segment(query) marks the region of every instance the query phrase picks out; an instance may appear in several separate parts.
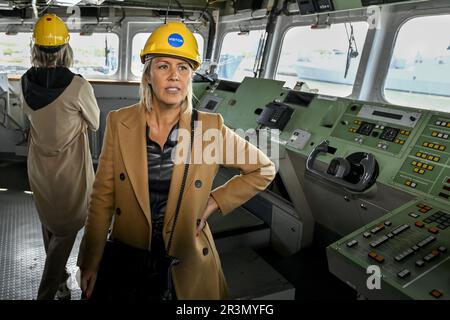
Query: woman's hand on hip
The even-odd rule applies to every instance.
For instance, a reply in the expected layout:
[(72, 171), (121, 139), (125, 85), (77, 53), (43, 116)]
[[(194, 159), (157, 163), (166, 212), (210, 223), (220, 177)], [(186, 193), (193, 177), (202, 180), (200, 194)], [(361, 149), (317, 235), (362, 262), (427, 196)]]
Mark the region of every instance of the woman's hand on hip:
[(81, 271), (81, 289), (87, 299), (90, 299), (92, 292), (93, 291), (97, 276), (97, 270), (83, 269)]
[(197, 237), (205, 226), (206, 222), (210, 215), (219, 209), (219, 207), (217, 203), (214, 199), (214, 198), (210, 196), (208, 200), (207, 205), (203, 214), (202, 218), (197, 221), (196, 236)]

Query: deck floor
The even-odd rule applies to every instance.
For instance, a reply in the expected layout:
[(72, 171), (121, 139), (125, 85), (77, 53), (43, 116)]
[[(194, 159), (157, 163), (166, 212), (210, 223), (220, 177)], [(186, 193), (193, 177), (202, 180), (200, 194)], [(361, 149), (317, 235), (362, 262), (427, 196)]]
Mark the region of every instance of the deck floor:
[[(29, 190), (26, 172), (26, 164), (22, 162), (0, 162), (0, 188), (6, 188), (8, 191), (0, 191), (0, 300), (31, 300), (36, 298), (45, 260), (45, 253), (39, 218), (34, 204), (32, 195), (24, 192)], [(75, 279), (77, 270), (76, 261), (80, 241), (83, 233), (79, 233), (67, 264), (67, 268), (71, 275), (68, 284), (72, 292), (72, 299), (80, 299), (81, 292)]]
[[(0, 159), (0, 188), (7, 188), (7, 191), (0, 191), (0, 300), (31, 300), (36, 298), (40, 280), (44, 264), (45, 254), (39, 219), (33, 200), (32, 195), (23, 193), (29, 189), (26, 171), (26, 163), (22, 161), (4, 161)], [(327, 237), (319, 228), (312, 248), (304, 249), (289, 257), (281, 257), (271, 248), (259, 250), (256, 252), (290, 282), (296, 287), (295, 299), (317, 300), (326, 299), (351, 300), (355, 299), (356, 293), (328, 271), (325, 247), (337, 239)], [(80, 299), (81, 292), (75, 280), (77, 255), (82, 233), (81, 231), (78, 236), (67, 265), (67, 269), (71, 274), (68, 284), (72, 291), (72, 299)]]

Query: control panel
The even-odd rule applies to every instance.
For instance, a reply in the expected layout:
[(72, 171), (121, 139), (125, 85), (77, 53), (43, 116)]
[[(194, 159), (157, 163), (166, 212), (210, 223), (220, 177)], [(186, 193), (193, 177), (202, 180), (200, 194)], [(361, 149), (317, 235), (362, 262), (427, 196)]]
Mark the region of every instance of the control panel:
[[(416, 299), (450, 299), (450, 209), (425, 199), (421, 199), (409, 203), (345, 237), (327, 248), (327, 253), (330, 271), (343, 280), (351, 285), (368, 298), (397, 299), (407, 298)], [(369, 266), (377, 266), (381, 272), (381, 284), (377, 291), (367, 287), (368, 270)]]
[[(245, 77), (242, 83), (221, 80), (210, 86), (195, 107), (201, 111), (218, 113), (222, 115), (226, 123), (230, 128), (247, 130), (257, 128), (257, 119), (260, 119), (262, 114), (266, 115), (267, 121), (275, 125), (282, 120), (284, 114), (281, 109), (281, 105), (275, 106), (272, 102), (276, 101), (280, 96), (284, 82), (280, 81)], [(265, 112), (269, 103), (273, 106), (271, 112)]]
[(445, 117), (438, 115), (432, 115), (417, 141), (404, 161), (402, 166), (394, 179), (395, 183), (405, 187), (414, 189), (430, 195), (435, 196), (442, 200), (450, 202), (450, 117)]
[(409, 142), (412, 130), (415, 128), (422, 115), (418, 112), (414, 112), (403, 110), (392, 109), (384, 107), (357, 103), (351, 103), (348, 107), (332, 134), (332, 136), (336, 137), (371, 148), (374, 148), (394, 154), (399, 154), (403, 147)]

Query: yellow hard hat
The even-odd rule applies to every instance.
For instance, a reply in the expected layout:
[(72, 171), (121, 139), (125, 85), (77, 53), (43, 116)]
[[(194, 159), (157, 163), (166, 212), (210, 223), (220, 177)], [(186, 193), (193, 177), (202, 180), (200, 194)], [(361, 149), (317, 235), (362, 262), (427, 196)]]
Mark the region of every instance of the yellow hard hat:
[(192, 32), (188, 29), (184, 23), (180, 22), (171, 22), (162, 25), (152, 32), (140, 54), (141, 62), (144, 64), (147, 56), (163, 55), (179, 57), (190, 61), (193, 68), (195, 70), (201, 65), (201, 59), (198, 50), (198, 44)]
[(33, 40), (35, 45), (48, 47), (61, 46), (68, 43), (70, 36), (67, 28), (63, 20), (54, 14), (44, 14), (36, 23), (34, 29), (33, 36)]

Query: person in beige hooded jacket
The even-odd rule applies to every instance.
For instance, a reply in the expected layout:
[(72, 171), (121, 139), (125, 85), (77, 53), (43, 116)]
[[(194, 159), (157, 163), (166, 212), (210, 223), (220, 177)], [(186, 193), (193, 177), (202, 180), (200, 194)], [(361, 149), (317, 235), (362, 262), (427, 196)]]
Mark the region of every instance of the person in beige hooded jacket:
[(55, 295), (62, 299), (70, 298), (70, 292), (65, 284), (68, 275), (65, 269), (66, 264), (78, 232), (84, 225), (87, 216), (89, 199), (94, 179), (94, 173), (88, 139), (88, 130), (98, 130), (100, 113), (91, 85), (84, 78), (71, 72), (68, 68), (73, 62), (72, 50), (68, 42), (69, 36), (67, 28), (60, 18), (52, 14), (46, 14), (37, 21), (33, 36), (34, 44), (32, 48), (32, 67), (21, 78), (22, 98), (22, 107), (30, 121), (30, 129), (28, 153), (28, 177), (34, 200), (41, 221), (46, 255), (45, 265), (38, 292), (37, 299), (54, 299)]

